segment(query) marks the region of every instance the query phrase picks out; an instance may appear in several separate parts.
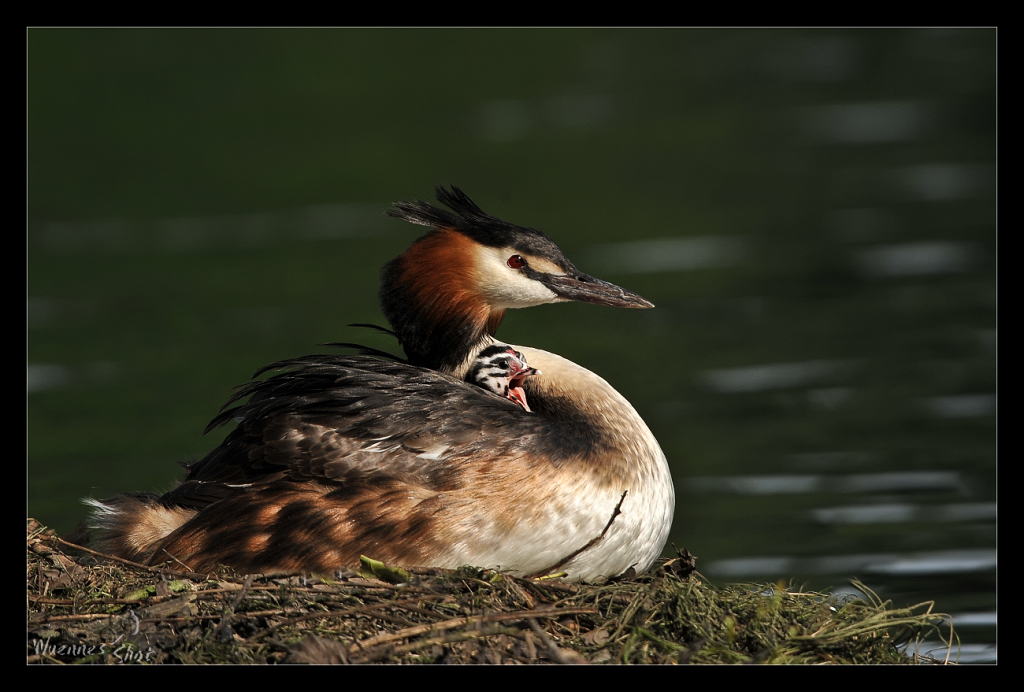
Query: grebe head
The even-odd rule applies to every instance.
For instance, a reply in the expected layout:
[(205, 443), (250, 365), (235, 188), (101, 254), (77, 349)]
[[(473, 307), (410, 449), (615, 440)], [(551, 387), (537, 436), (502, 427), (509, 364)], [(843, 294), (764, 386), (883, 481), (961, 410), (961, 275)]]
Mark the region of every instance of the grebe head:
[(382, 272), (381, 305), (411, 363), (462, 375), (478, 349), (494, 336), (506, 309), (569, 301), (579, 301), (619, 307), (650, 308), (654, 305), (635, 293), (580, 272), (551, 239), (538, 230), (509, 224), (485, 213), (458, 188), (437, 188), (437, 199), (452, 211), (423, 202), (398, 202), (387, 212), (390, 216), (433, 228), (400, 256), (386, 265)]
[(465, 378), (467, 382), (483, 388), (519, 404), (526, 411), (530, 411), (522, 384), (528, 377), (541, 374), (539, 370), (528, 365), (524, 355), (505, 344), (494, 344), (483, 349), (475, 358)]

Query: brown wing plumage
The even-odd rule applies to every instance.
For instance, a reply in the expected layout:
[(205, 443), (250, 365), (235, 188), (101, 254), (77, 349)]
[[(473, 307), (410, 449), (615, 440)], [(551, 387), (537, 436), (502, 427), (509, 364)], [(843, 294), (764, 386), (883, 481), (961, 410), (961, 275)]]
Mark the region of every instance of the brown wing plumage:
[[(452, 467), (490, 456), (499, 457), (533, 452), (552, 455), (552, 443), (562, 448), (551, 460), (591, 451), (580, 447), (581, 436), (558, 435), (558, 420), (529, 414), (509, 400), (434, 370), (362, 356), (310, 356), (276, 363), (256, 375), (274, 369), (282, 372), (243, 386), (208, 427), (208, 431), (235, 420), (237, 426), (217, 449), (191, 467), (185, 482), (231, 486), (279, 480), (342, 482), (384, 475), (432, 489), (446, 489), (458, 480), (444, 476)], [(188, 504), (178, 488), (164, 497), (180, 497), (182, 503), (202, 507), (200, 498)]]
[[(211, 423), (211, 429), (234, 421), (238, 424), (219, 447), (191, 467), (184, 482), (162, 497), (133, 496), (135, 514), (121, 507), (122, 542), (133, 546), (136, 557), (159, 563), (172, 558), (198, 571), (224, 563), (242, 571), (295, 570), (329, 570), (356, 563), (361, 552), (406, 564), (424, 564), (473, 533), (480, 509), (511, 497), (526, 478), (541, 479), (568, 461), (594, 452), (601, 435), (580, 428), (580, 422), (528, 413), (510, 400), (435, 371), (364, 356), (309, 356), (272, 365), (281, 372), (245, 385)], [(158, 541), (127, 535), (136, 527), (153, 523), (153, 513), (186, 519)]]

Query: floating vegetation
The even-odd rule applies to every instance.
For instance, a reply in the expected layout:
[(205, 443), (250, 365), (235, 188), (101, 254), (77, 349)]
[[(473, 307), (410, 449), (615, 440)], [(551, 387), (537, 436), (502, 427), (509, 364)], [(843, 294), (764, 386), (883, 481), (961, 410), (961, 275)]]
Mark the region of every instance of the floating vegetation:
[[(805, 593), (780, 585), (710, 586), (695, 569), (695, 558), (685, 551), (642, 576), (631, 575), (599, 585), (571, 584), (555, 578), (525, 579), (477, 568), (396, 570), (366, 557), (358, 572), (340, 571), (332, 575), (237, 575), (226, 570), (210, 575), (147, 567), (76, 549), (30, 518), (27, 533), (27, 660), (31, 663), (75, 664), (82, 663), (610, 663), (685, 663), (894, 664), (955, 662), (955, 637), (945, 616), (932, 612), (932, 602), (901, 609), (881, 600), (862, 584), (854, 584), (867, 598), (850, 600), (823, 593)], [(950, 645), (946, 661), (908, 655), (924, 634), (936, 634)]]

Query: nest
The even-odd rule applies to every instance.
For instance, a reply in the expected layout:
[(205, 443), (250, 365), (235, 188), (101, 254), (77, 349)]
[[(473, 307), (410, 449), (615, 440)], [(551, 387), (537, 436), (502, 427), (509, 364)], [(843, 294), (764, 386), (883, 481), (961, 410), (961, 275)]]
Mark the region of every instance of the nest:
[(926, 635), (939, 635), (952, 651), (955, 638), (946, 616), (932, 612), (932, 602), (898, 609), (855, 582), (867, 599), (842, 599), (826, 593), (803, 592), (783, 585), (733, 585), (715, 589), (695, 569), (696, 559), (685, 550), (640, 577), (632, 574), (601, 584), (571, 584), (555, 578), (526, 579), (470, 566), (456, 570), (393, 568), (365, 558), (360, 570), (323, 575), (267, 574), (241, 576), (224, 569), (210, 575), (137, 565), (69, 544), (31, 518), (27, 530), (27, 659), (29, 663), (434, 663), (541, 664), (552, 663), (898, 663), (937, 662), (914, 654), (914, 644)]

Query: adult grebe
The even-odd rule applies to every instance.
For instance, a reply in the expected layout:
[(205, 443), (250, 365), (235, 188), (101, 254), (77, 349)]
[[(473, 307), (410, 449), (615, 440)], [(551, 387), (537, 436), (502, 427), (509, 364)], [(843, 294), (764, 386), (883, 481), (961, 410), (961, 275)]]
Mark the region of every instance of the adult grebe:
[[(278, 362), (262, 370), (230, 400), (207, 429), (238, 423), (222, 444), (189, 468), (185, 481), (162, 496), (145, 493), (125, 494), (94, 504), (95, 544), (112, 554), (155, 565), (169, 560), (199, 572), (224, 564), (242, 572), (294, 571), (325, 572), (357, 564), (360, 555), (409, 566), (456, 567), (467, 563), (529, 576), (564, 570), (572, 579), (590, 580), (650, 567), (666, 541), (674, 509), (674, 491), (666, 459), (655, 438), (633, 407), (603, 379), (566, 359), (538, 349), (500, 344), (493, 338), (506, 309), (573, 300), (622, 307), (654, 307), (639, 295), (579, 272), (545, 234), (492, 218), (455, 187), (436, 191), (448, 211), (420, 201), (397, 203), (387, 214), (433, 228), (382, 270), (381, 305), (409, 360), (392, 360), (365, 355), (319, 355)], [(492, 359), (510, 349), (517, 363), (497, 362)], [(484, 369), (498, 364), (497, 380), (488, 380)], [(282, 371), (264, 379), (254, 379), (271, 369)], [(520, 394), (501, 392), (502, 383)]]

